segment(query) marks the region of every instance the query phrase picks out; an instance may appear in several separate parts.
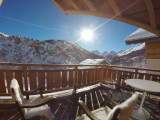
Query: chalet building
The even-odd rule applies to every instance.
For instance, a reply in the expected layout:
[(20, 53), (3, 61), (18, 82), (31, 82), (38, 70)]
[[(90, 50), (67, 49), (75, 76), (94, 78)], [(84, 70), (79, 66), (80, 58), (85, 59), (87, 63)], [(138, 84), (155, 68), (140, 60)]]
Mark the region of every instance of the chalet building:
[[(84, 65), (104, 65), (102, 64), (110, 65), (110, 62), (105, 59), (87, 59), (83, 61), (79, 64)], [(93, 69), (93, 66), (92, 67)], [(83, 68), (84, 68), (84, 67), (83, 66)], [(88, 67), (87, 66), (87, 68), (88, 68)]]
[(140, 29), (137, 30), (130, 35), (125, 39), (126, 44), (134, 44), (141, 43), (145, 42), (146, 54), (146, 68), (155, 69), (160, 69), (160, 37), (155, 34), (152, 33), (140, 28)]

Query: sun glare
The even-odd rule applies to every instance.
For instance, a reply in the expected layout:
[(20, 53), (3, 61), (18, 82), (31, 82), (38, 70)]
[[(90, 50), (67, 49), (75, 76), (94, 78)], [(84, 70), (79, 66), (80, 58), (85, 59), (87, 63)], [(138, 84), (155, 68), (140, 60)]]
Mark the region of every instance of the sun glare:
[(81, 38), (86, 41), (91, 41), (93, 38), (93, 32), (90, 30), (86, 29), (87, 30), (83, 30), (81, 33)]

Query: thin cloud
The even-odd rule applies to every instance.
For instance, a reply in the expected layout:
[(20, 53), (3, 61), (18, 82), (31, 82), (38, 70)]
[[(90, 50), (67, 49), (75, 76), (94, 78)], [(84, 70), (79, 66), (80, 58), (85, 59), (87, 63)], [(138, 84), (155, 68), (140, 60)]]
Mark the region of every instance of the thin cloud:
[(49, 27), (39, 25), (30, 23), (28, 22), (23, 21), (16, 19), (4, 16), (0, 16), (2, 18), (13, 21), (24, 24), (28, 25), (39, 28), (51, 30), (60, 32), (69, 33), (69, 32), (62, 30)]

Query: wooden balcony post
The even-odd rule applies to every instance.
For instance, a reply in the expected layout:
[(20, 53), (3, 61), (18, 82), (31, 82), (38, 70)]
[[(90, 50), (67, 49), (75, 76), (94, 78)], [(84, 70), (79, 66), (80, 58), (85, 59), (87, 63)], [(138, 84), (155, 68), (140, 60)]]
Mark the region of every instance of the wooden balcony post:
[(27, 70), (28, 66), (25, 65), (24, 68), (24, 78), (25, 86), (25, 90), (28, 90), (28, 83), (27, 79), (28, 75), (27, 74)]
[(76, 92), (77, 83), (78, 77), (78, 66), (75, 66), (75, 71), (74, 78), (74, 82), (73, 86), (74, 88), (74, 92)]
[(137, 74), (138, 76), (138, 69), (135, 69), (135, 79), (139, 78), (138, 77)]

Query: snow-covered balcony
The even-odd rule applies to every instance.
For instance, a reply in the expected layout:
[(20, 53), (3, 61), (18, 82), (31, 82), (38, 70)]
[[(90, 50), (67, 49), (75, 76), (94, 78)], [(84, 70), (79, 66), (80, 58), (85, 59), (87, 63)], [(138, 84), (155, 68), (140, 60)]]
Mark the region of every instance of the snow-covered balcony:
[[(20, 117), (16, 111), (15, 113), (15, 108), (12, 110), (8, 109), (11, 105), (13, 109), (14, 104), (11, 98), (9, 87), (12, 79), (15, 78), (18, 80), (20, 87), (22, 91), (34, 89), (40, 87), (44, 87), (45, 89), (43, 92), (45, 96), (56, 96), (59, 101), (66, 103), (72, 99), (73, 101), (68, 103), (67, 105), (72, 106), (74, 101), (73, 99), (76, 95), (76, 99), (83, 98), (87, 95), (91, 96), (85, 99), (90, 99), (91, 103), (91, 108), (95, 109), (97, 108), (97, 104), (100, 105), (102, 104), (101, 92), (104, 91), (109, 94), (111, 90), (113, 93), (113, 84), (116, 83), (119, 85), (124, 83), (124, 81), (120, 81), (120, 75), (128, 75), (131, 77), (129, 78), (138, 79), (152, 80), (160, 82), (160, 70), (154, 70), (141, 68), (137, 68), (121, 66), (96, 65), (71, 65), (39, 64), (30, 64), (8, 63), (0, 63), (1, 67), (0, 72), (1, 79), (0, 90), (0, 96), (1, 100), (0, 101), (2, 108), (7, 110), (1, 110), (2, 118), (8, 119), (13, 117), (13, 119)], [(74, 117), (80, 113), (77, 113), (78, 108), (74, 106)], [(160, 99), (152, 95), (150, 97), (157, 101)], [(63, 110), (66, 109), (72, 109), (65, 106), (61, 106)], [(95, 97), (98, 102), (94, 107)], [(6, 111), (12, 115), (9, 116), (6, 115)], [(154, 112), (158, 113), (157, 108)], [(36, 91), (33, 96), (37, 95)], [(51, 106), (55, 105), (57, 107), (54, 102)], [(56, 102), (57, 105), (61, 104)], [(83, 66), (88, 66), (86, 67), (83, 68)]]

